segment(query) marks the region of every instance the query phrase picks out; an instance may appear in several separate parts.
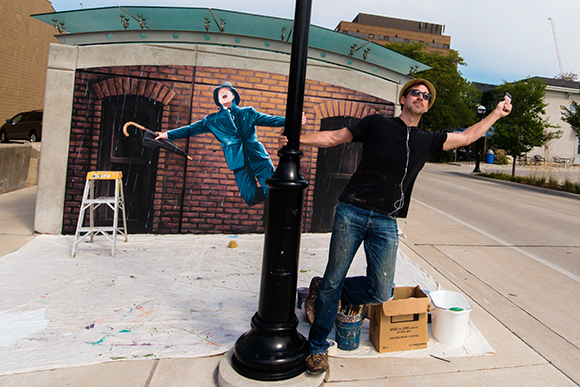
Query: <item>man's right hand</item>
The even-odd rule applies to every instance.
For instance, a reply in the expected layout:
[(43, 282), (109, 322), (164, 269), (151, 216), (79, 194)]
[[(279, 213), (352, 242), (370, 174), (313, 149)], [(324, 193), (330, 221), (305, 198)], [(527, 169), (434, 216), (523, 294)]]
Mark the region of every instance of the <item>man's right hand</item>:
[(288, 140), (287, 137), (282, 134), (278, 137), (278, 141), (280, 148), (281, 148), (287, 145), (288, 144)]
[(155, 140), (166, 139), (166, 140), (168, 139), (167, 136), (167, 132), (156, 132), (157, 136), (155, 139)]

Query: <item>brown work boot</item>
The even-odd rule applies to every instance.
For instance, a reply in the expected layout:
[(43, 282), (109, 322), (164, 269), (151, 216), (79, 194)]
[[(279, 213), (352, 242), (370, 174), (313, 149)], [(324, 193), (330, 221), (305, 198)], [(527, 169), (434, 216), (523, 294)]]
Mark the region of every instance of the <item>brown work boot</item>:
[(328, 357), (328, 353), (318, 353), (314, 354), (310, 354), (306, 359), (306, 366), (308, 374), (319, 374), (325, 372), (329, 369)]
[(320, 277), (313, 277), (310, 284), (309, 288), (309, 292), (305, 301), (305, 310), (307, 321), (311, 324), (313, 324), (315, 316), (315, 308), (317, 296), (322, 278)]

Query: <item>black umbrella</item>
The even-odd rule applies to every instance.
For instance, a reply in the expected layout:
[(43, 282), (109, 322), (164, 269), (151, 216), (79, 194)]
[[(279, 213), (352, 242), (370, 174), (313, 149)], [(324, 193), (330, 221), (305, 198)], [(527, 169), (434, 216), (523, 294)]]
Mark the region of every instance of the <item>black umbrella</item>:
[(129, 121), (123, 127), (123, 132), (128, 138), (129, 134), (127, 128), (132, 125), (144, 131), (142, 142), (143, 147), (156, 148), (162, 148), (180, 156), (187, 157), (190, 161), (192, 158), (185, 153), (185, 152), (170, 141), (166, 139), (155, 140), (158, 135), (157, 133), (145, 127), (134, 122)]

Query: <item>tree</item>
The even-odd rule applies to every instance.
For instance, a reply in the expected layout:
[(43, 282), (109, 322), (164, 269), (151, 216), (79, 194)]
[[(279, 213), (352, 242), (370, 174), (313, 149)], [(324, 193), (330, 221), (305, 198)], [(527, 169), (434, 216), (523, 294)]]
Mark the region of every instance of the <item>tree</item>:
[(580, 104), (575, 101), (571, 101), (572, 109), (569, 109), (564, 106), (561, 106), (562, 113), (562, 117), (561, 119), (569, 124), (575, 133), (577, 137), (580, 137)]
[(447, 130), (469, 126), (478, 120), (476, 113), (480, 93), (473, 84), (467, 81), (457, 69), (457, 65), (467, 65), (456, 50), (450, 50), (446, 54), (439, 52), (427, 52), (423, 51), (424, 44), (416, 42), (407, 44), (403, 43), (388, 43), (386, 47), (432, 67), (433, 68), (414, 75), (428, 80), (435, 86), (437, 91), (436, 102), (433, 106), (423, 117), (421, 121), (421, 127), (436, 131)]
[(536, 147), (542, 146), (550, 141), (561, 137), (563, 131), (548, 131), (549, 128), (557, 128), (557, 126), (551, 125), (545, 115), (545, 108), (547, 104), (545, 100), (545, 92), (546, 84), (540, 79), (529, 78), (513, 83), (505, 82), (488, 95), (486, 108), (493, 109), (499, 100), (503, 99), (507, 91), (513, 96), (513, 107), (510, 115), (496, 122), (493, 138), (494, 145), (507, 151), (513, 158), (512, 175), (515, 175), (516, 159)]

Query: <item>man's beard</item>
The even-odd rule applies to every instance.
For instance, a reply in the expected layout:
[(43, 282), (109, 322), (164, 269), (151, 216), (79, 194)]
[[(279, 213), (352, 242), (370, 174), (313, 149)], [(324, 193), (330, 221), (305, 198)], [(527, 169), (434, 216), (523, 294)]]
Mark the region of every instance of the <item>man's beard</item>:
[(426, 112), (426, 108), (427, 107), (414, 104), (410, 104), (409, 107), (409, 111), (414, 114), (417, 115), (421, 115), (425, 113)]

